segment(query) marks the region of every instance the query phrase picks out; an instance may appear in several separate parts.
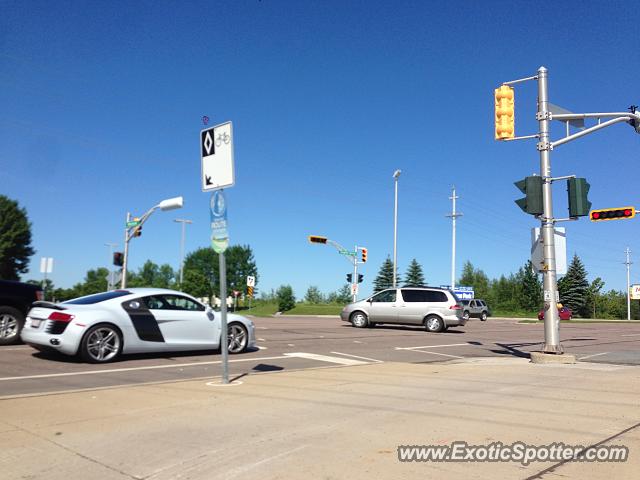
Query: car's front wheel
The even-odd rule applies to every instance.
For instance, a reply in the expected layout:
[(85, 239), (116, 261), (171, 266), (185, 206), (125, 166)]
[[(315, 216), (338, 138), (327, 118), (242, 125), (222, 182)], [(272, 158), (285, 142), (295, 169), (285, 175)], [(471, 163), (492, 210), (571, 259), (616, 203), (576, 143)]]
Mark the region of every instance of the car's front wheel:
[(425, 327), (427, 331), (434, 333), (443, 331), (445, 326), (443, 320), (439, 317), (435, 315), (429, 315), (425, 320)]
[(15, 343), (20, 339), (20, 332), (24, 324), (24, 315), (17, 309), (10, 307), (0, 307), (0, 345), (7, 345)]
[(463, 315), (463, 319), (466, 321), (468, 321), (470, 317), (469, 313), (468, 311), (464, 311)]
[(120, 354), (122, 350), (122, 336), (119, 330), (114, 326), (107, 324), (99, 324), (89, 329), (81, 341), (80, 350), (81, 357), (86, 361), (92, 363), (106, 363), (115, 360)]
[(487, 319), (487, 314), (486, 312), (482, 312), (480, 319), (482, 321), (486, 321)]
[(248, 343), (248, 336), (247, 329), (241, 324), (237, 323), (233, 323), (228, 326), (228, 343), (229, 353), (240, 353), (244, 351), (247, 347)]
[(357, 328), (366, 328), (369, 322), (367, 316), (362, 312), (359, 311), (352, 314), (350, 319), (353, 326)]

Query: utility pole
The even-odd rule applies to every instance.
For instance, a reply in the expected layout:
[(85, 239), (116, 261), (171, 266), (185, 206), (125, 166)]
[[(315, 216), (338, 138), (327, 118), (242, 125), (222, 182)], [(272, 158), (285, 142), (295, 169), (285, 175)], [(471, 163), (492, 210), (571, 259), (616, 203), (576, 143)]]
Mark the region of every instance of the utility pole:
[(626, 255), (626, 262), (625, 262), (627, 274), (627, 320), (631, 320), (631, 314), (630, 309), (631, 311), (630, 294), (630, 266), (632, 263), (630, 260), (630, 254), (631, 252), (628, 246), (625, 251)]
[(354, 248), (353, 264), (354, 268), (352, 288), (352, 298), (353, 302), (357, 301), (358, 284), (357, 263), (358, 265), (357, 256), (358, 252), (358, 248), (357, 244)]
[(398, 201), (398, 178), (401, 174), (401, 170), (397, 169), (393, 175), (395, 188), (394, 189), (395, 193), (394, 208), (394, 231), (393, 254), (393, 288), (397, 288), (397, 223)]
[(194, 223), (190, 220), (182, 219), (176, 219), (173, 221), (182, 224), (181, 229), (182, 230), (181, 235), (181, 252), (180, 275), (180, 286), (182, 287), (183, 282), (184, 260), (184, 256), (185, 234), (185, 225)]
[(451, 269), (451, 275), (450, 288), (452, 291), (455, 287), (455, 268), (456, 246), (456, 218), (463, 215), (462, 213), (456, 213), (456, 199), (460, 198), (456, 195), (455, 184), (452, 188), (452, 196), (448, 198), (452, 201), (452, 213), (446, 216), (452, 218), (452, 246)]

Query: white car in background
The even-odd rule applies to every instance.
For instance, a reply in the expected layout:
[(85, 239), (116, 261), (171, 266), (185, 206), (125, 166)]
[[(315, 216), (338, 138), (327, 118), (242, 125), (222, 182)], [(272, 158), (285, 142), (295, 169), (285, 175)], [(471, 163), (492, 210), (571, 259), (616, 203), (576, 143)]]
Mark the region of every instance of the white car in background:
[[(151, 288), (132, 288), (106, 292), (82, 297), (57, 304), (46, 302), (35, 302), (28, 314), (21, 335), (23, 342), (40, 350), (54, 350), (69, 355), (79, 355), (85, 360), (92, 363), (103, 363), (115, 360), (122, 354), (150, 352), (165, 352), (218, 349), (221, 343), (221, 314), (186, 294), (174, 290)], [(252, 321), (240, 315), (227, 314), (229, 353), (239, 353), (255, 346), (255, 329)]]

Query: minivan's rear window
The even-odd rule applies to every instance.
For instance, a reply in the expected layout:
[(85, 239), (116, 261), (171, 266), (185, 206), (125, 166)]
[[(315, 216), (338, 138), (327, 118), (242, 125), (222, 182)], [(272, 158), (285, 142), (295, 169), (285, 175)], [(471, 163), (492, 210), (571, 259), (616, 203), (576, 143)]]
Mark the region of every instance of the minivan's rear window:
[(94, 304), (131, 294), (131, 292), (126, 290), (114, 290), (116, 291), (111, 291), (82, 297), (63, 302), (65, 304), (74, 304), (81, 305)]
[(448, 300), (447, 295), (443, 291), (433, 290), (416, 290), (404, 289), (401, 290), (403, 298), (405, 302), (447, 302)]

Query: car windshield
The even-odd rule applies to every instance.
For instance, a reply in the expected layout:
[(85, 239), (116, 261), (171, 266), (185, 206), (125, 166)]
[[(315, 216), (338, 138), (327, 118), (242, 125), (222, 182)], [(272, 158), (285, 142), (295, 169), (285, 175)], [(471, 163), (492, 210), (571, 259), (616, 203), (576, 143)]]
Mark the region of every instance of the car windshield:
[(80, 297), (62, 303), (65, 304), (72, 304), (81, 305), (94, 304), (131, 294), (131, 292), (126, 290), (116, 290), (112, 291)]

